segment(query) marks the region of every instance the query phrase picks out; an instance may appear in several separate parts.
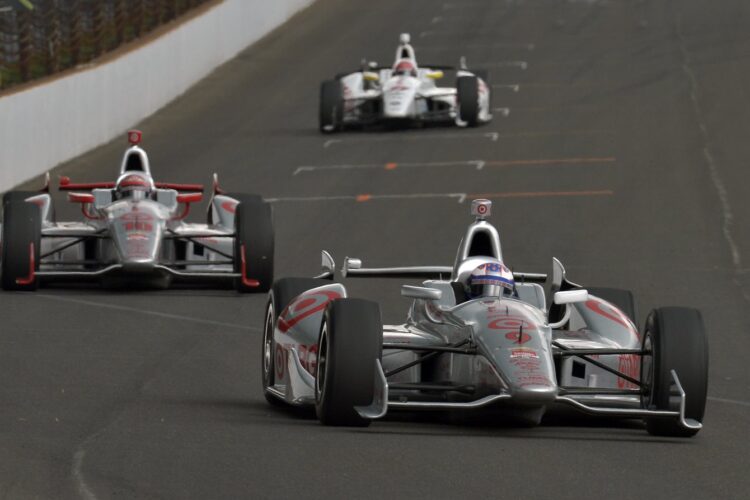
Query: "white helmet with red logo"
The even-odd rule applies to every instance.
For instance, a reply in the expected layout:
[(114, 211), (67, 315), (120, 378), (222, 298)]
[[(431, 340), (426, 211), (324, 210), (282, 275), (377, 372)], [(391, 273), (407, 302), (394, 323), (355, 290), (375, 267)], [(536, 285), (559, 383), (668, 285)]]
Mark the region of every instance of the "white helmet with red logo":
[(119, 199), (128, 198), (138, 200), (148, 198), (154, 189), (154, 184), (152, 179), (147, 174), (136, 172), (130, 172), (121, 175), (116, 184), (116, 191)]
[(515, 284), (512, 272), (502, 263), (498, 260), (494, 259), (488, 259), (488, 261), (475, 268), (468, 280), (468, 293), (471, 298), (486, 297), (511, 297), (515, 295)]

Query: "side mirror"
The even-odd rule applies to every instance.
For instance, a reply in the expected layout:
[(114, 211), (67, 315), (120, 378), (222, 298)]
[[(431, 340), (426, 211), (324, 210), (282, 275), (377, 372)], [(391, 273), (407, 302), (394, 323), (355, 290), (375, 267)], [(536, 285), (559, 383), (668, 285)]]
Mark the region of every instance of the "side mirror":
[(379, 81), (379, 77), (378, 73), (370, 71), (364, 71), (363, 74), (363, 79), (366, 81), (373, 82), (377, 82)]
[[(94, 208), (97, 210), (101, 210), (110, 205), (113, 201), (112, 190), (110, 189), (93, 189), (92, 193), (94, 197)], [(176, 207), (176, 192), (173, 192), (175, 199), (173, 203)], [(168, 203), (162, 203), (166, 205)], [(158, 197), (159, 192), (157, 192)]]
[(346, 277), (349, 270), (358, 269), (362, 268), (362, 263), (361, 259), (345, 257), (344, 263), (341, 272), (342, 277)]
[(584, 302), (588, 300), (589, 296), (587, 290), (583, 289), (576, 289), (578, 290), (561, 291), (555, 292), (553, 296), (553, 302), (558, 305), (576, 303)]
[(426, 73), (425, 77), (435, 80), (441, 79), (445, 76), (444, 75), (443, 71), (439, 70), (435, 70), (437, 71), (431, 71)]
[(442, 297), (442, 291), (438, 289), (408, 285), (402, 285), (401, 290), (401, 296), (417, 299), (432, 300), (440, 300)]

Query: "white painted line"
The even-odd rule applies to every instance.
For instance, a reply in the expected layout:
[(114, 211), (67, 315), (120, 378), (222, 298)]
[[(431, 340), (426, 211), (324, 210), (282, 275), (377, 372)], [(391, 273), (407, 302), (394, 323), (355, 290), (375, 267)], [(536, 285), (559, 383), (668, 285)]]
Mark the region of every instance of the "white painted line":
[(713, 401), (722, 403), (731, 404), (742, 406), (750, 407), (750, 402), (738, 400), (722, 398), (708, 396), (707, 399)]
[(493, 84), (491, 85), (493, 89), (509, 89), (516, 93), (519, 92), (520, 88), (520, 84)]
[(437, 24), (443, 21), (441, 16), (436, 16), (432, 18), (431, 23), (432, 24)]
[(488, 138), (493, 142), (497, 142), (500, 136), (500, 134), (496, 132), (489, 132), (491, 133), (487, 133), (484, 135)]
[(497, 112), (502, 114), (503, 117), (508, 117), (510, 113), (510, 108), (508, 107), (500, 107), (496, 108), (493, 108), (493, 111)]
[(477, 67), (504, 68), (515, 67), (525, 71), (528, 68), (529, 64), (527, 61), (519, 60), (512, 60), (510, 61), (501, 61), (491, 62), (480, 64), (476, 64)]
[(85, 454), (85, 449), (79, 448), (74, 455), (72, 474), (75, 480), (79, 495), (85, 500), (96, 500), (96, 497), (85, 481), (82, 474), (82, 465)]
[(322, 145), (326, 149), (343, 144), (364, 142), (368, 143), (375, 142), (391, 142), (431, 140), (448, 140), (459, 139), (463, 140), (470, 139), (481, 139), (497, 141), (497, 133), (460, 132), (458, 133), (426, 134), (420, 133), (408, 135), (398, 134), (380, 135), (376, 136), (372, 135), (367, 135), (351, 136), (344, 139), (332, 139), (327, 141)]
[(36, 296), (51, 300), (73, 303), (107, 309), (122, 311), (156, 317), (175, 320), (228, 328), (261, 332), (260, 328), (237, 324), (204, 319), (181, 315), (143, 309), (139, 308), (99, 302), (62, 296), (41, 293), (34, 295)]
[[(738, 279), (737, 276), (741, 276), (743, 267), (740, 249), (733, 234), (734, 216), (730, 202), (728, 190), (721, 174), (720, 166), (712, 154), (711, 145), (712, 141), (706, 125), (705, 113), (699, 98), (699, 84), (693, 68), (693, 59), (687, 47), (687, 43), (682, 26), (682, 16), (678, 15), (676, 24), (682, 59), (682, 69), (689, 83), (690, 89), (690, 96), (693, 106), (693, 110), (699, 126), (703, 141), (703, 153), (708, 171), (715, 191), (718, 197), (721, 211), (723, 236), (728, 246), (732, 258), (735, 275), (735, 283)], [(750, 302), (750, 295), (742, 288), (742, 294), (746, 301)]]

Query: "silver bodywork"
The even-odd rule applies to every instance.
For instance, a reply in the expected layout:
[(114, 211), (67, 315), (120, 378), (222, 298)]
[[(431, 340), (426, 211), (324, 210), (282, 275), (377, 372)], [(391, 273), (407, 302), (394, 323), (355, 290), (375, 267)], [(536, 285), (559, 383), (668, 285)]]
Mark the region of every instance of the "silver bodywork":
[[(25, 200), (40, 206), (42, 217), (40, 254), (34, 257), (40, 262), (35, 278), (41, 281), (84, 280), (106, 280), (113, 285), (122, 282), (150, 286), (167, 286), (173, 279), (226, 282), (242, 277), (234, 265), (234, 212), (239, 200), (214, 192), (209, 208), (208, 223), (202, 224), (184, 222), (191, 203), (200, 201), (202, 186), (152, 183), (147, 154), (136, 145), (125, 151), (118, 182), (72, 185), (66, 178), (61, 181), (61, 189), (82, 191), (68, 193), (69, 201), (80, 204), (84, 219), (76, 222), (60, 222), (53, 219), (52, 197), (46, 191)], [(153, 189), (147, 197), (121, 197), (115, 188), (119, 181), (134, 173), (151, 182)]]
[[(702, 424), (684, 417), (685, 396), (676, 373), (671, 372), (681, 403), (676, 411), (654, 411), (643, 408), (640, 381), (641, 338), (637, 329), (628, 316), (612, 304), (567, 281), (562, 264), (554, 258), (551, 286), (553, 300), (565, 310), (561, 317), (552, 318), (541, 283), (548, 279), (545, 274), (515, 272), (517, 297), (481, 298), (470, 300), (457, 296), (456, 283), (464, 282), (473, 269), (488, 257), (503, 259), (498, 231), (481, 216), (468, 229), (460, 244), (454, 265), (365, 269), (360, 260), (347, 258), (342, 269), (343, 277), (392, 276), (433, 276), (418, 287), (404, 285), (402, 295), (415, 298), (403, 324), (383, 326), (383, 355), (372, 368), (376, 394), (371, 405), (356, 409), (363, 418), (376, 419), (393, 409), (466, 410), (492, 406), (527, 413), (537, 420), (550, 405), (564, 404), (590, 414), (629, 418), (661, 417), (678, 419), (684, 427), (697, 428)], [(318, 338), (327, 302), (348, 296), (344, 285), (333, 283), (303, 293), (290, 303), (273, 326), (276, 374), (270, 393), (292, 405), (314, 405)], [(324, 276), (333, 276), (333, 259), (323, 252)]]
[[(396, 62), (392, 68), (370, 68), (338, 76), (342, 88), (344, 107), (342, 120), (345, 125), (389, 121), (455, 122), (459, 127), (467, 125), (459, 119), (457, 96), (457, 88), (453, 86), (439, 86), (436, 82), (444, 77), (443, 69), (454, 70), (454, 68), (418, 66), (414, 50), (408, 42), (408, 36), (402, 35), (402, 39), (396, 53)], [(479, 123), (486, 123), (492, 119), (490, 104), (491, 89), (485, 80), (467, 69), (460, 68), (455, 70), (455, 77), (474, 76), (478, 77)], [(416, 69), (414, 75), (396, 75), (393, 69), (402, 61), (410, 62)]]

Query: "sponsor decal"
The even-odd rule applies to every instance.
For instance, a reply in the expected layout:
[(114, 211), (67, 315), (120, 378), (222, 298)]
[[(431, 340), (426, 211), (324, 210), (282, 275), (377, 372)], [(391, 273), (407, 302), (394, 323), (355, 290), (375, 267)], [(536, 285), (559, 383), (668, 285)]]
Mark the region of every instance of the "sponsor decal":
[(540, 368), (541, 362), (539, 358), (511, 358), (510, 362), (515, 368), (516, 366), (518, 372), (532, 372), (536, 371)]
[(291, 303), (287, 307), (280, 315), (277, 325), (279, 329), (282, 333), (286, 333), (292, 327), (304, 319), (312, 315), (325, 309), (328, 303), (333, 300), (341, 297), (340, 293), (333, 291), (319, 291), (321, 292), (304, 293), (298, 297)]
[(303, 368), (311, 374), (315, 376), (317, 365), (317, 357), (318, 345), (314, 344), (309, 346), (301, 344), (298, 347), (300, 362)]
[(537, 351), (527, 348), (510, 348), (510, 359), (538, 359), (539, 357)]
[(523, 344), (531, 340), (531, 336), (519, 329), (519, 332), (510, 332), (505, 335), (505, 338), (514, 342), (518, 344)]
[[(628, 354), (626, 355), (619, 355), (618, 370), (624, 374), (634, 379), (639, 380), (640, 378), (640, 356), (636, 355)], [(623, 389), (636, 389), (638, 386), (618, 376), (617, 381), (618, 388)]]
[(591, 299), (585, 302), (585, 306), (594, 313), (618, 323), (634, 333), (636, 337), (640, 339), (639, 333), (634, 328), (628, 318), (624, 316), (621, 312), (602, 303), (596, 300)]
[(552, 386), (551, 381), (546, 376), (540, 375), (528, 375), (524, 376), (516, 377), (516, 382), (519, 387), (538, 386), (543, 386), (548, 387)]

